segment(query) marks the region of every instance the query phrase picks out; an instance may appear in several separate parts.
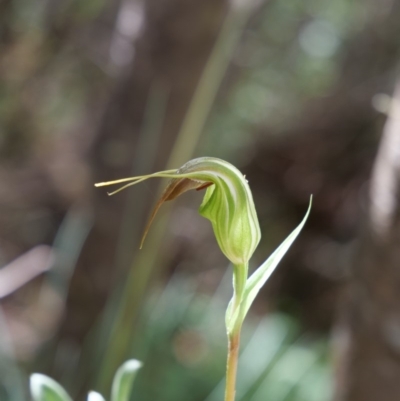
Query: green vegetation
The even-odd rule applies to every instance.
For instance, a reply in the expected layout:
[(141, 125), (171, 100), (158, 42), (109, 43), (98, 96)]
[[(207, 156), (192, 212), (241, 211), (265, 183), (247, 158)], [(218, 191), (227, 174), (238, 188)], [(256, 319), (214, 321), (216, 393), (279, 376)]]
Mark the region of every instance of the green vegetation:
[[(70, 397), (63, 387), (46, 375), (35, 373), (30, 377), (30, 389), (32, 397), (34, 401), (71, 401)], [(110, 401), (129, 401), (132, 387), (137, 371), (141, 366), (139, 361), (133, 359), (125, 362), (116, 372), (113, 382)], [(87, 401), (104, 401), (104, 399), (100, 393), (92, 391), (88, 393)]]

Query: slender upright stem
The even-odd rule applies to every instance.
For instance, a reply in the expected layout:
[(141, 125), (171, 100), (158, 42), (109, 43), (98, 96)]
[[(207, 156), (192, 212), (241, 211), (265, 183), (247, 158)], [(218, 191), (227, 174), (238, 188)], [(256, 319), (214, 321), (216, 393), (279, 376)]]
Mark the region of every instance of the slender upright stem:
[(225, 401), (234, 401), (235, 397), (236, 389), (236, 382), (238, 359), (239, 354), (240, 336), (240, 328), (237, 332), (228, 338), (228, 354), (227, 361), (226, 382), (225, 397)]
[[(239, 321), (237, 321), (234, 327), (228, 328), (228, 350), (227, 363), (226, 378), (225, 401), (235, 401), (237, 369), (240, 343), (240, 337), (242, 322), (240, 321), (241, 317), (239, 314)], [(234, 311), (240, 312), (242, 300), (248, 273), (248, 263), (233, 265), (234, 274), (233, 275), (233, 284), (234, 290), (232, 307)]]

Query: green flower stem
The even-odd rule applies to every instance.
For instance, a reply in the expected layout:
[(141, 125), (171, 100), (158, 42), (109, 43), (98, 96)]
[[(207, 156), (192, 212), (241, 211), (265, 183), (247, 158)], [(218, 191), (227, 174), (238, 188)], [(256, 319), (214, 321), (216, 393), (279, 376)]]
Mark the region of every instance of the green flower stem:
[(235, 401), (236, 385), (236, 381), (238, 361), (240, 344), (240, 340), (241, 324), (232, 334), (228, 336), (228, 355), (227, 359), (226, 380), (225, 397), (225, 401)]
[[(226, 378), (225, 401), (234, 401), (236, 390), (236, 381), (240, 342), (240, 336), (242, 324), (242, 319), (239, 318), (231, 332), (228, 328), (228, 350), (226, 374)], [(248, 263), (238, 264), (233, 266), (233, 280), (234, 292), (232, 304), (232, 313), (235, 314), (236, 312), (241, 316), (242, 301), (248, 274)]]
[(233, 280), (234, 294), (233, 311), (240, 307), (241, 302), (243, 298), (243, 295), (247, 279), (248, 273), (248, 262), (243, 264), (238, 264), (233, 266)]

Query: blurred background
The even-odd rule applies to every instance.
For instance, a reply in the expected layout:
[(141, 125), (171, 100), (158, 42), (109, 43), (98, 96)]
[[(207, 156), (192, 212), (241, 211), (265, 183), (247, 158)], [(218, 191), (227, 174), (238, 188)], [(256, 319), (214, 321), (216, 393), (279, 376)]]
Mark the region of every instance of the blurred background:
[(304, 230), (260, 295), (244, 327), (236, 401), (392, 401), (400, 398), (400, 123), (398, 77), (400, 41), (400, 1), (296, 0), (44, 0), (39, 1), (5, 0), (0, 1), (0, 338), (0, 401), (28, 401), (28, 377), (33, 372), (42, 372), (59, 381), (76, 400), (83, 400), (89, 388), (108, 396), (113, 373), (124, 360), (134, 357), (145, 362), (134, 385), (132, 401), (222, 401), (226, 350), (224, 312), (231, 295), (231, 268), (217, 246), (210, 224), (196, 213), (203, 193), (188, 193), (172, 204), (165, 204), (150, 231), (143, 249), (139, 252), (140, 237), (150, 211), (166, 182), (148, 181), (112, 197), (92, 183), (178, 167), (195, 156), (215, 156), (233, 163), (246, 175), (253, 192), (263, 237), (252, 261), (252, 269), (260, 265), (300, 221), (307, 208), (310, 194), (314, 194), (313, 210)]

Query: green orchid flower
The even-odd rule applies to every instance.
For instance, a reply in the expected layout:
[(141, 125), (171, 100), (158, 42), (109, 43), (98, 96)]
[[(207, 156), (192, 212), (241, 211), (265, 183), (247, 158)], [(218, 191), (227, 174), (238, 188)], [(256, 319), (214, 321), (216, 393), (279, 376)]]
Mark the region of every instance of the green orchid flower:
[(248, 278), (248, 264), (261, 238), (260, 228), (253, 200), (252, 194), (245, 176), (233, 165), (223, 160), (209, 157), (203, 157), (191, 160), (178, 169), (164, 171), (148, 175), (121, 179), (113, 181), (94, 184), (100, 186), (128, 183), (122, 187), (108, 195), (113, 195), (128, 187), (153, 177), (169, 178), (170, 182), (156, 205), (144, 232), (140, 247), (142, 246), (151, 224), (161, 205), (165, 202), (174, 199), (186, 191), (206, 189), (205, 195), (199, 209), (200, 214), (211, 221), (214, 233), (221, 250), (233, 265), (233, 281), (234, 293), (226, 313), (226, 325), (229, 343), (228, 354), (226, 392), (225, 400), (230, 401), (234, 400), (237, 362), (241, 327), (247, 313), (256, 296), (300, 232), (305, 223), (311, 208), (311, 202), (305, 217), (300, 224), (265, 262)]
[(249, 261), (261, 238), (259, 225), (251, 191), (245, 178), (238, 169), (229, 163), (220, 159), (208, 157), (202, 157), (190, 161), (177, 170), (170, 170), (148, 175), (95, 184), (98, 186), (111, 185), (129, 181), (133, 181), (109, 195), (114, 194), (130, 186), (152, 177), (164, 177), (171, 178), (170, 182), (156, 206), (145, 231), (142, 244), (150, 226), (160, 206), (166, 201), (174, 199), (186, 191), (193, 189), (199, 190), (207, 188), (204, 198), (199, 210), (200, 214), (211, 221), (217, 241), (223, 253), (234, 264), (245, 264)]

